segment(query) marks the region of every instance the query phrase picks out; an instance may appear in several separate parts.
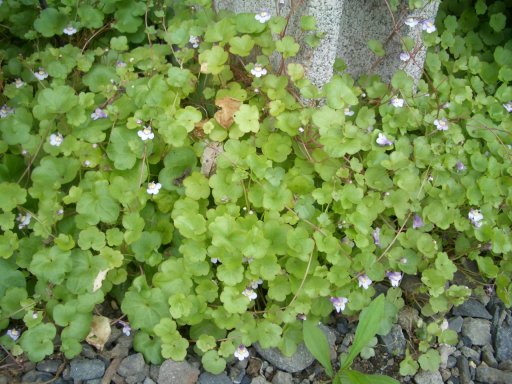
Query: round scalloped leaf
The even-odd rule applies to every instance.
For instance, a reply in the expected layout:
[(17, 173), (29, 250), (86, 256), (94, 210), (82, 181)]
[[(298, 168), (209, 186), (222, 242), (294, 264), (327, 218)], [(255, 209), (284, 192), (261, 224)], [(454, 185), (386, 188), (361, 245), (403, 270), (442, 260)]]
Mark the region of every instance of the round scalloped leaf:
[(34, 25), (35, 29), (39, 32), (45, 37), (51, 37), (55, 35), (61, 35), (63, 32), (63, 30), (66, 26), (66, 17), (62, 14), (55, 8), (47, 8), (42, 10), (38, 18), (35, 20)]
[(24, 351), (32, 362), (39, 362), (52, 353), (54, 349), (53, 340), (56, 334), (56, 329), (54, 325), (50, 323), (46, 323), (44, 324), (40, 324), (24, 332), (21, 337), (20, 344)]
[(14, 183), (8, 183), (4, 182), (0, 184), (0, 196), (3, 196), (0, 200), (0, 209), (6, 212), (13, 210), (16, 206), (24, 204), (26, 200), (27, 192), (25, 189), (21, 188), (18, 184)]
[(217, 375), (224, 371), (226, 367), (226, 360), (218, 355), (220, 354), (215, 350), (209, 350), (202, 356), (201, 361), (203, 366), (205, 370), (215, 375)]

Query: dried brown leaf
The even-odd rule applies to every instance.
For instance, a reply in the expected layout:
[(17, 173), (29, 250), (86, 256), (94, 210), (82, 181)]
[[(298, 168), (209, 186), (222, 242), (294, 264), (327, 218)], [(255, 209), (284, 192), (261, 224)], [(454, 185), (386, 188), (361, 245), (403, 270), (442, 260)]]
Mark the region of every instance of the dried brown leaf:
[(214, 116), (215, 120), (224, 128), (229, 128), (232, 124), (234, 120), (234, 114), (239, 110), (241, 103), (239, 100), (229, 97), (225, 97), (217, 100), (216, 99), (215, 104), (222, 109), (217, 111)]

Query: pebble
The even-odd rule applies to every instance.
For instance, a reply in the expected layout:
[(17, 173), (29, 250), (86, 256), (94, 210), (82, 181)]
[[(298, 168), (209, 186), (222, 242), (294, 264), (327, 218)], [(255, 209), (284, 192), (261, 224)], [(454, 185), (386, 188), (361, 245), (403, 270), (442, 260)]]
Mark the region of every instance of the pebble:
[(204, 372), (199, 376), (199, 380), (198, 383), (201, 384), (232, 384), (232, 382), (225, 372), (222, 373), (217, 375), (212, 374), (208, 372)]
[(444, 382), (446, 382), (451, 376), (451, 371), (448, 369), (440, 369), (441, 376)]
[(501, 370), (508, 371), (512, 371), (512, 360), (507, 360), (502, 362), (501, 362), (498, 367)]
[(143, 384), (156, 384), (156, 382), (151, 379), (152, 378), (146, 377), (142, 383)]
[(489, 366), (493, 368), (497, 368), (498, 367), (498, 363), (494, 356), (494, 352), (492, 346), (490, 345), (486, 345), (482, 347), (482, 360)]
[(452, 313), (456, 316), (470, 317), (475, 318), (481, 318), (489, 320), (492, 319), (492, 315), (488, 312), (486, 308), (482, 303), (477, 300), (473, 299), (469, 299), (469, 300), (465, 302), (461, 305), (452, 309)]
[(389, 333), (384, 336), (380, 336), (381, 341), (386, 349), (388, 353), (394, 356), (402, 356), (405, 354), (406, 344), (406, 340), (403, 333), (401, 326), (395, 323), (392, 327)]
[(441, 375), (439, 371), (433, 371), (435, 372), (427, 371), (421, 371), (414, 376), (414, 380), (416, 384), (443, 384), (443, 380)]
[(510, 315), (506, 315), (506, 318), (499, 323), (497, 327), (496, 331), (494, 335), (494, 345), (496, 353), (496, 360), (501, 361), (512, 359), (512, 320)]
[(71, 362), (70, 367), (70, 371), (69, 375), (71, 379), (78, 380), (90, 380), (102, 377), (105, 371), (105, 365), (102, 360), (94, 359), (78, 358), (74, 358)]
[(125, 378), (133, 376), (140, 376), (141, 374), (145, 376), (145, 369), (146, 367), (143, 355), (141, 353), (137, 353), (124, 358), (118, 368), (117, 373), (121, 376), (125, 377)]
[(450, 368), (452, 367), (448, 367), (448, 360), (451, 355), (457, 350), (454, 346), (443, 344), (439, 346), (438, 351), (440, 355), (441, 360), (440, 365), (441, 368)]
[(450, 319), (449, 320), (449, 328), (457, 333), (460, 333), (463, 325), (463, 319), (461, 316), (457, 316)]
[(44, 360), (38, 363), (37, 362), (36, 368), (38, 371), (50, 373), (56, 373), (59, 367), (62, 363), (62, 361), (60, 360)]
[(490, 331), (491, 323), (489, 320), (472, 318), (465, 318), (463, 323), (462, 330), (462, 334), (470, 339), (473, 345), (482, 346), (491, 343), (491, 335)]
[(478, 364), (479, 364), (481, 360), (480, 357), (480, 353), (476, 351), (475, 350), (465, 346), (463, 346), (459, 348), (459, 349), (465, 357), (472, 360)]
[(22, 378), (22, 382), (25, 383), (43, 383), (52, 379), (53, 379), (53, 375), (51, 373), (43, 372), (33, 370), (24, 374)]
[(166, 360), (160, 367), (157, 384), (174, 384), (179, 382), (181, 384), (195, 384), (199, 376), (199, 370), (191, 365), (185, 361), (180, 362), (176, 362), (172, 360)]
[(485, 366), (486, 365), (482, 365), (476, 368), (476, 379), (482, 383), (491, 384), (508, 384), (512, 383), (512, 372), (508, 372)]
[(272, 384), (293, 384), (293, 379), (291, 374), (286, 372), (281, 371), (277, 371), (272, 380)]
[(471, 380), (471, 375), (468, 360), (463, 356), (459, 356), (457, 360), (457, 364), (459, 375), (460, 383), (463, 384), (470, 384)]
[(259, 376), (252, 379), (251, 384), (270, 384), (263, 376)]

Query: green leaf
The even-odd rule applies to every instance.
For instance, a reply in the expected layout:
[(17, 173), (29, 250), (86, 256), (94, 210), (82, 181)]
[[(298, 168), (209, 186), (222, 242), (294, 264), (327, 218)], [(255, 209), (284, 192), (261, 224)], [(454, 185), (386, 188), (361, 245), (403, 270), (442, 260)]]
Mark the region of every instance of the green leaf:
[(201, 65), (201, 72), (216, 75), (220, 74), (223, 70), (224, 66), (228, 59), (228, 53), (224, 51), (224, 49), (219, 46), (213, 46), (210, 50), (206, 50), (199, 54), (199, 62)]
[(70, 251), (63, 251), (55, 246), (50, 248), (44, 248), (33, 255), (32, 263), (30, 263), (29, 270), (40, 279), (47, 280), (55, 284), (60, 284), (63, 282), (65, 274), (71, 270), (72, 266), (72, 261), (70, 257)]
[(24, 351), (32, 362), (38, 362), (42, 360), (47, 356), (54, 352), (53, 340), (56, 334), (56, 329), (54, 325), (50, 323), (46, 323), (44, 324), (40, 324), (24, 332), (21, 337), (20, 344)]
[(185, 187), (185, 192), (187, 196), (195, 200), (205, 199), (209, 197), (210, 193), (209, 181), (202, 173), (195, 171), (188, 177), (182, 182)]
[(110, 142), (107, 148), (107, 155), (114, 163), (115, 168), (121, 170), (131, 169), (135, 165), (137, 157), (141, 157), (145, 146), (136, 133), (125, 128), (116, 127), (112, 129), (110, 137)]
[(110, 41), (110, 45), (111, 49), (119, 51), (123, 51), (128, 50), (128, 41), (126, 36), (121, 36), (117, 37), (113, 37)]
[(201, 361), (205, 370), (215, 375), (222, 373), (226, 367), (226, 360), (220, 356), (216, 350), (209, 350), (202, 356)]
[(229, 44), (229, 51), (233, 54), (238, 55), (242, 57), (245, 57), (249, 55), (255, 44), (254, 40), (248, 35), (243, 35), (241, 36), (236, 36), (230, 39)]
[(441, 359), (440, 355), (438, 351), (434, 349), (429, 349), (426, 353), (422, 354), (418, 359), (418, 361), (420, 365), (423, 370), (428, 371), (434, 372), (438, 370), (441, 362)]
[(127, 314), (133, 328), (151, 331), (155, 325), (159, 323), (162, 318), (169, 317), (167, 301), (162, 291), (158, 288), (153, 288), (151, 289), (145, 289), (139, 292), (131, 290), (126, 293), (121, 306), (122, 311)]
[(330, 359), (330, 348), (326, 336), (317, 325), (316, 323), (310, 320), (305, 320), (307, 321), (303, 321), (303, 334), (304, 342), (307, 348), (310, 352), (322, 365), (325, 369), (328, 375), (331, 377), (334, 375)]
[(400, 364), (400, 375), (403, 376), (411, 376), (415, 375), (419, 368), (419, 364), (413, 359), (409, 351), (409, 349), (407, 349), (405, 358)]
[(9, 212), (18, 206), (24, 204), (26, 200), (27, 192), (25, 189), (21, 188), (18, 184), (12, 183), (4, 183), (0, 183), (0, 196), (3, 196), (0, 200), (0, 208), (5, 212)]
[(288, 58), (292, 57), (296, 55), (300, 48), (299, 44), (295, 42), (295, 39), (291, 36), (285, 36), (280, 40), (276, 41), (276, 47), (277, 51), (282, 53), (282, 54), (285, 59)]
[(356, 95), (351, 87), (345, 83), (344, 79), (336, 75), (331, 81), (324, 86), (324, 90), (326, 97), (328, 106), (334, 109), (344, 109), (348, 105), (358, 105), (358, 100)]
[(234, 115), (234, 121), (237, 123), (240, 131), (244, 133), (251, 132), (257, 133), (260, 127), (259, 120), (259, 115), (258, 108), (253, 105), (242, 104), (239, 109)]
[(359, 322), (355, 335), (354, 340), (344, 361), (340, 369), (343, 370), (347, 369), (352, 363), (354, 359), (376, 334), (380, 327), (380, 320), (383, 316), (384, 312), (384, 295), (381, 294), (375, 299), (360, 313)]
[(83, 230), (79, 233), (78, 244), (81, 249), (85, 250), (91, 248), (97, 251), (101, 250), (106, 245), (105, 238), (105, 234), (96, 227), (93, 226)]
[(381, 57), (385, 56), (386, 53), (382, 43), (380, 41), (371, 39), (367, 43), (369, 48), (376, 56)]
[(34, 116), (40, 120), (50, 118), (56, 114), (63, 114), (68, 112), (78, 104), (78, 99), (73, 88), (63, 85), (62, 85), (51, 88), (46, 88), (38, 93), (37, 104), (33, 110)]
[(491, 15), (490, 17), (489, 24), (491, 27), (495, 32), (499, 32), (503, 30), (505, 28), (506, 24), (506, 17), (503, 13), (499, 12), (501, 13), (496, 13)]
[(34, 28), (39, 32), (45, 37), (51, 37), (55, 35), (61, 35), (63, 32), (63, 30), (66, 26), (66, 17), (62, 14), (55, 8), (47, 8), (42, 10), (39, 16), (34, 23)]
[(374, 375), (364, 374), (360, 372), (353, 370), (347, 370), (341, 372), (336, 376), (343, 380), (342, 381), (343, 383), (360, 384), (399, 384), (398, 381), (390, 377), (382, 375)]
[(314, 16), (309, 16), (305, 15), (301, 17), (301, 29), (305, 31), (311, 31), (316, 29), (316, 20)]

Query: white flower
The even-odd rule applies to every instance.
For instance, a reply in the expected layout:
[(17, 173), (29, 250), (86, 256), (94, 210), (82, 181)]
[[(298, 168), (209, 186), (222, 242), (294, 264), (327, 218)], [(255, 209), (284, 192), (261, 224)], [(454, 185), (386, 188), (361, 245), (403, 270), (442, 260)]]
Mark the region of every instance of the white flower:
[(234, 356), (240, 360), (241, 361), (249, 357), (249, 352), (246, 347), (242, 344), (241, 345), (240, 344), (236, 350), (235, 349)]
[(305, 131), (303, 127), (299, 127), (298, 129), (299, 133), (304, 133), (304, 131)]
[(377, 140), (376, 138), (376, 143), (381, 146), (384, 146), (393, 145), (393, 141), (389, 140), (383, 133), (379, 133), (378, 136)]
[(442, 324), (441, 322), (440, 327), (441, 331), (444, 331), (448, 329), (449, 327), (449, 323), (447, 319), (443, 319)]
[(63, 29), (63, 33), (69, 36), (70, 36), (76, 33), (77, 31), (78, 30), (71, 25), (69, 25)]
[(412, 28), (418, 25), (420, 23), (415, 18), (409, 17), (403, 22), (408, 26)]
[(64, 139), (64, 137), (58, 132), (56, 132), (50, 135), (50, 145), (54, 146), (58, 146), (57, 147), (61, 145)]
[(15, 112), (14, 108), (7, 106), (7, 104), (4, 104), (0, 109), (0, 118), (5, 118), (7, 117)]
[(250, 300), (255, 300), (257, 298), (257, 294), (253, 289), (247, 288), (241, 293), (245, 296)]
[(94, 120), (103, 119), (103, 118), (107, 118), (108, 116), (104, 110), (100, 108), (96, 108), (94, 112), (91, 114), (91, 118)]
[(482, 222), (484, 218), (480, 210), (476, 209), (471, 209), (468, 214), (468, 218), (476, 228), (480, 228), (482, 224)]
[(6, 334), (14, 341), (16, 341), (20, 336), (20, 332), (17, 330), (13, 328), (14, 329), (9, 329)]
[(344, 108), (344, 115), (347, 116), (352, 116), (354, 115), (354, 111), (351, 110), (350, 107), (346, 107), (348, 108)]
[(32, 315), (32, 319), (34, 319), (34, 320), (38, 318), (39, 316), (37, 312), (33, 312)]
[(35, 73), (34, 71), (34, 76), (39, 80), (43, 80), (47, 78), (48, 77), (48, 73), (43, 69), (45, 68), (39, 67), (39, 68)]
[(271, 17), (271, 13), (266, 10), (262, 10), (262, 11), (255, 15), (255, 19), (261, 23), (266, 23)]
[(259, 78), (260, 77), (267, 74), (267, 70), (260, 64), (256, 63), (258, 64), (255, 64), (253, 69), (251, 69), (251, 74)]
[(399, 56), (400, 60), (405, 62), (409, 61), (411, 57), (409, 53), (407, 52), (401, 52)]
[(60, 216), (63, 215), (64, 211), (62, 208), (57, 210), (56, 214)]
[(398, 272), (388, 272), (386, 275), (388, 278), (393, 288), (394, 287), (398, 287), (403, 277), (402, 273)]
[(91, 162), (89, 160), (85, 160), (83, 164), (85, 167), (89, 167), (91, 166)]
[(19, 213), (16, 219), (19, 223), (18, 228), (21, 229), (29, 225), (31, 220), (31, 214), (27, 212), (26, 214)]
[(510, 113), (511, 111), (512, 113), (512, 101), (508, 101), (510, 102), (503, 104), (503, 106), (506, 110), (506, 111)]
[(218, 258), (211, 258), (211, 261), (213, 264), (217, 264), (219, 262)]
[(148, 183), (147, 193), (155, 195), (158, 194), (161, 187), (161, 184), (159, 183), (152, 182)]
[(436, 31), (436, 28), (434, 24), (434, 21), (430, 19), (429, 19), (422, 22), (422, 30), (423, 30), (430, 34)]
[(151, 140), (154, 138), (154, 134), (152, 131), (152, 130), (151, 126), (144, 126), (144, 128), (143, 129), (138, 131), (137, 133), (138, 135), (142, 140), (142, 141)]
[(20, 78), (16, 78), (14, 83), (16, 87), (17, 89), (18, 87), (18, 89), (22, 87), (27, 84)]
[(333, 305), (337, 313), (339, 313), (344, 310), (346, 305), (348, 302), (348, 298), (344, 297), (332, 297), (331, 296), (330, 301)]
[(126, 63), (120, 60), (119, 59), (116, 63), (116, 68), (124, 68), (128, 65)]
[(435, 119), (434, 121), (434, 125), (435, 125), (437, 130), (441, 131), (445, 131), (448, 130), (448, 120), (445, 118), (441, 118), (443, 119)]
[(358, 277), (359, 283), (359, 287), (361, 287), (364, 289), (369, 289), (367, 288), (371, 285), (372, 281), (366, 274), (364, 274), (359, 276)]
[(457, 161), (456, 166), (457, 171), (461, 172), (465, 170), (466, 168), (466, 166), (461, 161)]
[(257, 280), (252, 282), (250, 285), (252, 289), (257, 289), (259, 285), (260, 285), (264, 282), (260, 279)]
[(199, 41), (200, 43), (199, 37), (192, 35), (190, 35), (189, 39), (189, 43), (194, 47), (192, 48), (197, 48), (199, 45)]
[(404, 99), (399, 98), (395, 96), (393, 96), (390, 102), (394, 107), (399, 108), (403, 107), (404, 103)]

